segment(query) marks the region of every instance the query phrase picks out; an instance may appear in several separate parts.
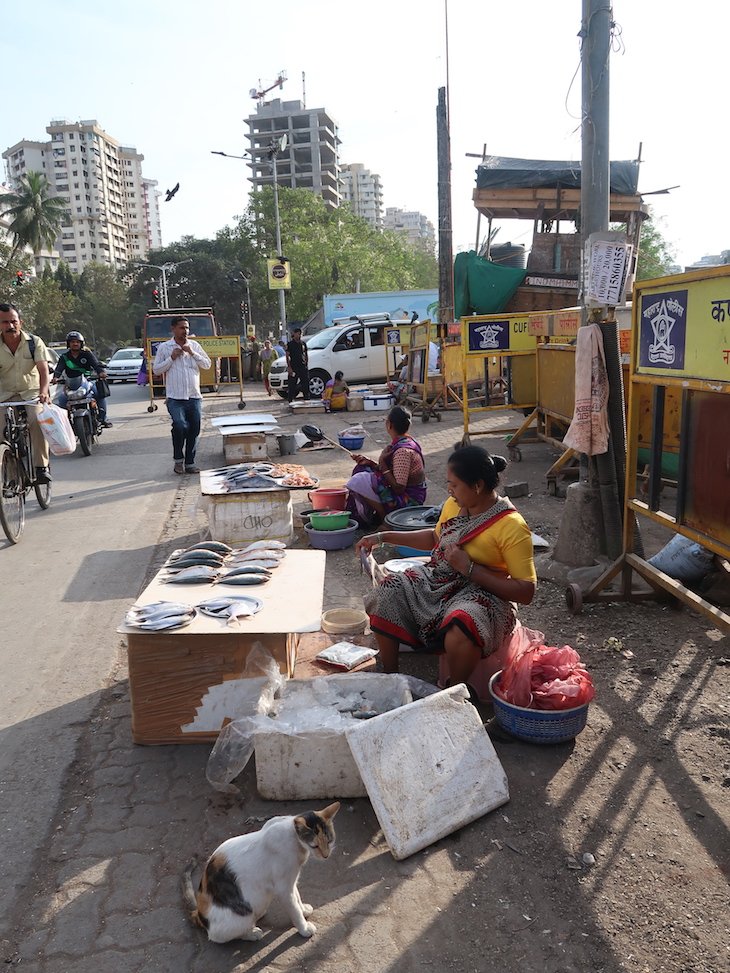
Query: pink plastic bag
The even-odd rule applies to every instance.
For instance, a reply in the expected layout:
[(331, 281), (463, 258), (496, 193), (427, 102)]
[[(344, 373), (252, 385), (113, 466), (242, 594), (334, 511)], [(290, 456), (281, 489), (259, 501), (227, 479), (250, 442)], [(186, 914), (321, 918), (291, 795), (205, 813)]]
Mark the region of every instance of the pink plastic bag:
[(549, 647), (542, 644), (544, 634), (519, 627), (520, 631), (515, 630), (513, 650), (500, 678), (497, 694), (507, 702), (523, 707), (546, 710), (560, 710), (573, 708), (591, 701), (596, 696), (591, 677), (581, 662), (579, 654), (569, 646)]

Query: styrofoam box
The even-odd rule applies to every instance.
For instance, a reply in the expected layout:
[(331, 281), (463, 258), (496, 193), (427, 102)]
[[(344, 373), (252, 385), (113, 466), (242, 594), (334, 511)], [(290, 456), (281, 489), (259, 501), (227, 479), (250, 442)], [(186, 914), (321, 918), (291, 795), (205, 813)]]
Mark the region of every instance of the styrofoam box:
[(348, 728), (346, 732), (351, 751), (392, 854), (397, 859), (404, 859), (509, 801), (507, 778), (475, 707), (468, 702), (468, 690), (461, 684)]
[(208, 495), (201, 497), (200, 504), (207, 514), (212, 539), (236, 546), (260, 539), (277, 539), (287, 543), (293, 538), (293, 509), (290, 491), (249, 491), (222, 495)]
[[(368, 796), (347, 740), (346, 726), (363, 721), (343, 718), (340, 726), (316, 726), (312, 729), (298, 730), (296, 734), (276, 730), (276, 721), (272, 721), (272, 729), (257, 731), (255, 737), (257, 788), (263, 798), (275, 800), (300, 800), (336, 797), (343, 798)], [(383, 701), (394, 696), (406, 706), (412, 699), (406, 680), (396, 674), (351, 673), (331, 675), (317, 679), (287, 681), (282, 702), (282, 719), (287, 720), (287, 699), (291, 700), (291, 708), (297, 705), (296, 695), (316, 693), (317, 686), (333, 691), (344, 698), (363, 692), (367, 701), (376, 710), (382, 708)], [(307, 709), (307, 725), (324, 723), (333, 710), (321, 708), (321, 715), (314, 706)]]
[(387, 394), (381, 395), (368, 395), (363, 397), (364, 401), (364, 411), (386, 411), (394, 405), (394, 399), (392, 395)]

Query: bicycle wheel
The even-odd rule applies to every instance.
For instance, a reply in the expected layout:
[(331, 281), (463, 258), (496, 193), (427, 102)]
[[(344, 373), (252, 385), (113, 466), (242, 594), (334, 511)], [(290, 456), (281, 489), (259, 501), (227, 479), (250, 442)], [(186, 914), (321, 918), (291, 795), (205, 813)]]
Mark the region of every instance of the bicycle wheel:
[(34, 483), (34, 489), (36, 498), (39, 505), (43, 511), (50, 506), (52, 495), (52, 484), (50, 483)]
[(73, 427), (83, 454), (88, 457), (91, 453), (91, 440), (87, 423), (85, 417), (79, 416), (74, 419)]
[(9, 446), (0, 443), (0, 522), (6, 535), (11, 544), (17, 543), (23, 531), (25, 523), (25, 494), (22, 481), (22, 469)]

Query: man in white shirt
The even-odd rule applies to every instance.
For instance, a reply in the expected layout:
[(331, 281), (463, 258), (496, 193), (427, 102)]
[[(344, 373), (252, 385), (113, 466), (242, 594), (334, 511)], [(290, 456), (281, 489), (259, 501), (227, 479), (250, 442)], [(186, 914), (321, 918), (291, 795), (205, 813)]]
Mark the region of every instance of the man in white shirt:
[(212, 362), (199, 343), (189, 338), (189, 321), (183, 316), (176, 316), (171, 320), (172, 338), (158, 347), (153, 365), (154, 375), (165, 375), (166, 393), (166, 405), (172, 421), (172, 436), (175, 474), (200, 473), (199, 468), (195, 464), (196, 447), (200, 431), (202, 410), (202, 396), (200, 390), (200, 369), (210, 368)]

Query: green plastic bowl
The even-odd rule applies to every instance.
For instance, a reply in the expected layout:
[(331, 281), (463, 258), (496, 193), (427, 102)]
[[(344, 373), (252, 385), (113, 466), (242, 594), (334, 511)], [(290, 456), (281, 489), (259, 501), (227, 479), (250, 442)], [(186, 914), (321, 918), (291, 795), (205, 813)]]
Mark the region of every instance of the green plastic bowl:
[(347, 528), (351, 514), (347, 511), (333, 511), (329, 512), (313, 511), (309, 517), (309, 526), (316, 530), (339, 530)]

